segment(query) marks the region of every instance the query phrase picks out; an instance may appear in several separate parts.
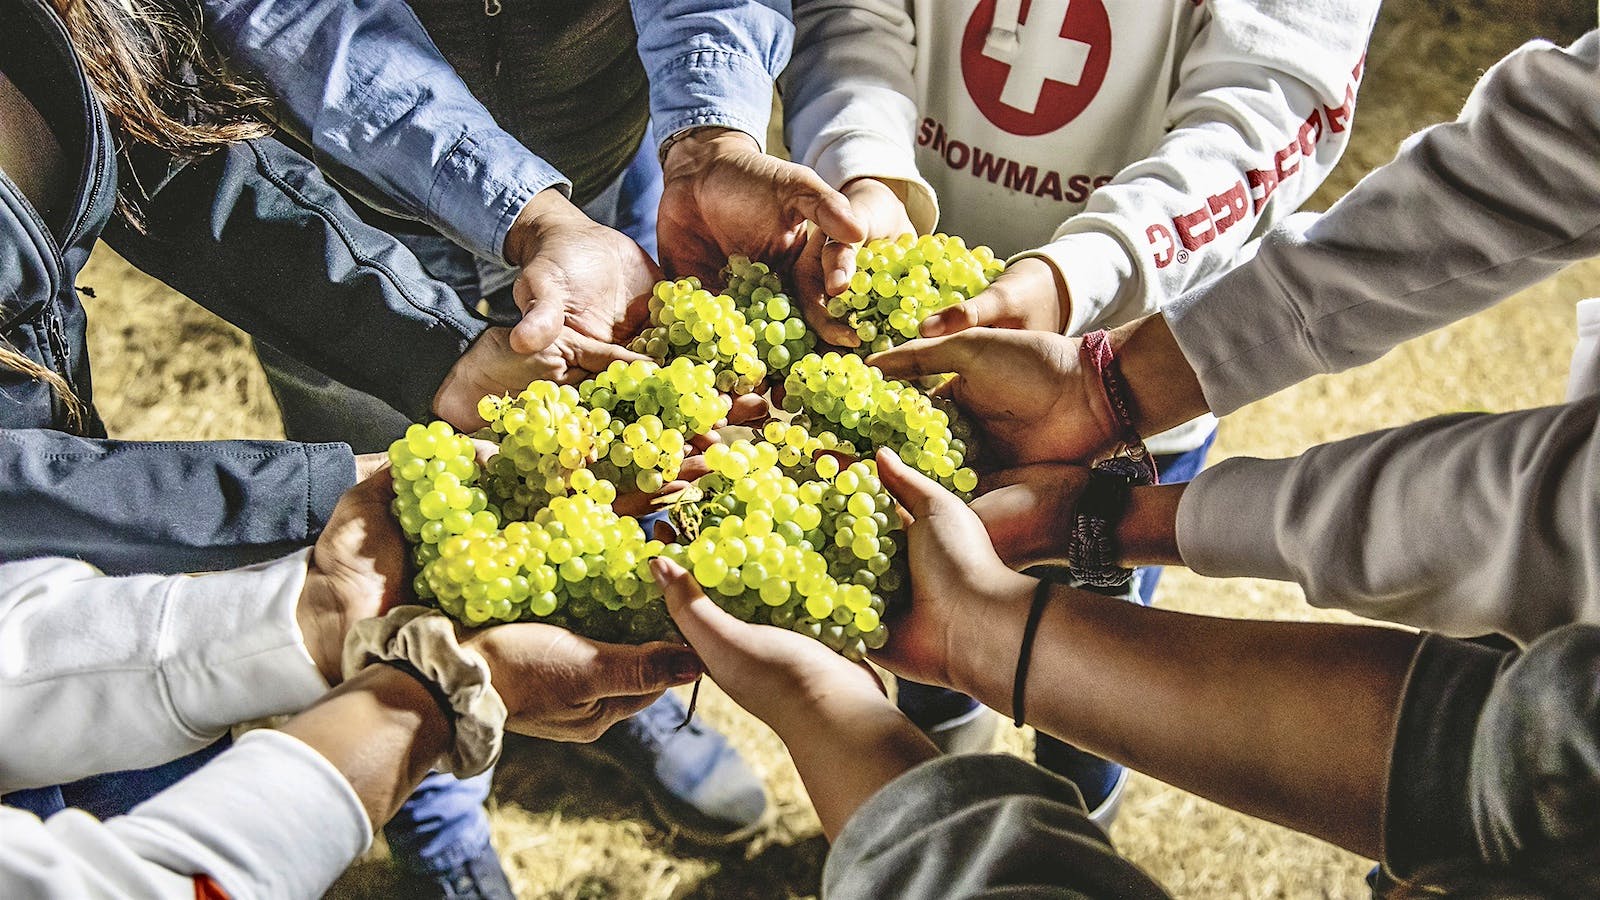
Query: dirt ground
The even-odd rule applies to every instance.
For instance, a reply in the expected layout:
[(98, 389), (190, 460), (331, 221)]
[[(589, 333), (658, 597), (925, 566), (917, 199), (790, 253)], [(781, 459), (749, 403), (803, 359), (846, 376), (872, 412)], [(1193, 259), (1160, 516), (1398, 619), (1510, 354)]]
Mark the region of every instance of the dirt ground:
[[(750, 846), (723, 852), (701, 851), (663, 831), (627, 782), (584, 763), (568, 748), (523, 741), (512, 745), (502, 766), (492, 807), (495, 841), (522, 896), (529, 898), (781, 898), (815, 896), (826, 847), (785, 751), (772, 733), (709, 689), (701, 707), (768, 780), (779, 810), (772, 830)], [(1600, 263), (1588, 263), (1451, 328), (1412, 341), (1371, 365), (1333, 377), (1319, 377), (1228, 418), (1213, 456), (1288, 456), (1316, 443), (1455, 410), (1511, 410), (1559, 401), (1574, 340), (1572, 303), (1600, 293)], [(81, 279), (99, 293), (90, 303), (96, 396), (114, 436), (132, 439), (191, 439), (282, 436), (272, 399), (243, 336), (103, 250)], [(1595, 21), (1590, 0), (1453, 4), (1437, 0), (1395, 0), (1388, 5), (1375, 36), (1350, 150), (1334, 175), (1308, 206), (1323, 209), (1368, 171), (1391, 157), (1400, 139), (1423, 125), (1451, 118), (1480, 71), (1514, 46), (1536, 35), (1567, 42)], [(1182, 898), (1358, 898), (1369, 862), (1319, 841), (1240, 815), (1140, 775), (1111, 834), (1119, 847)], [(1156, 601), (1162, 606), (1237, 618), (1330, 619), (1336, 614), (1310, 609), (1293, 586), (1250, 580), (1211, 580), (1174, 570), (1163, 581)], [(381, 844), (336, 886), (330, 897), (387, 898), (396, 894)], [(1004, 727), (1001, 747), (1026, 755), (1032, 735)]]

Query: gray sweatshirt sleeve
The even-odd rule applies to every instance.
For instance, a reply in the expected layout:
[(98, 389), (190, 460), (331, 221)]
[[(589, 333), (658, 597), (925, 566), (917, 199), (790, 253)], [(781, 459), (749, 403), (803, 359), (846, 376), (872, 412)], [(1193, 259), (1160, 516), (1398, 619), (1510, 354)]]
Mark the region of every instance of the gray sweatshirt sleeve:
[(1200, 381), (1212, 411), (1220, 416), (1317, 373), (1340, 371), (1373, 360), (1401, 342), (1482, 309), (1578, 260), (1600, 255), (1600, 41), (1600, 32), (1591, 32), (1565, 50), (1545, 42), (1529, 43), (1490, 69), (1474, 90), (1457, 121), (1432, 128), (1407, 141), (1396, 160), (1372, 173), (1323, 215), (1296, 214), (1267, 235), (1254, 261), (1178, 299), (1165, 313), (1170, 327)]
[(1315, 447), (1295, 459), (1233, 458), (1201, 473), (1186, 490), (1178, 511), (1178, 546), (1186, 565), (1205, 575), (1266, 577), (1298, 582), (1313, 605), (1339, 607), (1366, 616), (1464, 636), (1497, 631), (1526, 641), (1568, 622), (1600, 619), (1600, 394), (1562, 405), (1510, 413), (1448, 416)]
[(1089, 900), (1168, 898), (1166, 891), (1133, 864), (1117, 854), (1099, 828), (1089, 821), (1076, 788), (1069, 782), (1008, 754), (945, 756), (919, 766), (887, 785), (857, 811), (835, 842), (824, 869), (822, 895), (829, 900), (1017, 897)]

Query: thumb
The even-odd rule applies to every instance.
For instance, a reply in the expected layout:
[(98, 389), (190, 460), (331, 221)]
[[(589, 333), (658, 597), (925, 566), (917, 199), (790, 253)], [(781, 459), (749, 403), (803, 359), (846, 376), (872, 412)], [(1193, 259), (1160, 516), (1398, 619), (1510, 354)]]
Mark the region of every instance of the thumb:
[(935, 506), (954, 496), (931, 479), (909, 466), (891, 449), (884, 447), (879, 450), (876, 456), (879, 476), (884, 486), (915, 519), (922, 519), (930, 514)]
[(807, 220), (814, 223), (822, 233), (833, 240), (849, 244), (862, 242), (867, 236), (865, 224), (854, 210), (848, 198), (832, 188), (815, 172), (809, 168), (798, 164), (791, 164), (791, 175), (785, 208), (792, 218)]
[(745, 628), (753, 627), (737, 619), (710, 600), (688, 571), (675, 562), (664, 557), (657, 557), (651, 561), (652, 574), (662, 589), (668, 610), (682, 635), (697, 652), (708, 658), (722, 657), (731, 652), (746, 653), (742, 646)]
[(901, 379), (965, 371), (974, 362), (976, 341), (973, 333), (967, 332), (939, 338), (927, 338), (912, 340), (868, 357), (867, 362), (881, 370), (886, 377)]
[(525, 355), (536, 353), (548, 347), (559, 335), (564, 325), (564, 305), (558, 297), (545, 293), (533, 294), (531, 288), (524, 294), (523, 282), (519, 281), (515, 291), (517, 303), (522, 310), (522, 317), (512, 328), (509, 338), (510, 346), (515, 352)]
[(693, 650), (678, 644), (657, 642), (641, 645), (597, 643), (591, 676), (586, 681), (592, 699), (633, 696), (660, 692), (674, 686), (694, 681), (704, 671)]
[(612, 362), (652, 361), (650, 357), (632, 351), (621, 345), (597, 339), (576, 330), (566, 329), (560, 338), (570, 352), (570, 358), (577, 368), (583, 370), (579, 375), (585, 376), (605, 370)]

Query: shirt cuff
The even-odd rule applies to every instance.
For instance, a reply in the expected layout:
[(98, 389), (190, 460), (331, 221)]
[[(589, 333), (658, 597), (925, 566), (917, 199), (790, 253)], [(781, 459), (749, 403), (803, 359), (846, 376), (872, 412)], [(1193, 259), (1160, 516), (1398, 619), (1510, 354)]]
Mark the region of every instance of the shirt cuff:
[(731, 128), (749, 134), (764, 152), (773, 102), (773, 78), (761, 61), (732, 51), (703, 49), (683, 54), (650, 73), (652, 127), (657, 146), (675, 134), (689, 128), (711, 126)]
[(306, 534), (312, 536), (319, 534), (331, 516), (340, 498), (357, 481), (354, 455), (349, 445), (341, 443), (301, 444), (307, 459), (308, 487), (308, 518)]
[(309, 566), (309, 548), (272, 562), (213, 574), (177, 577), (170, 591), (158, 656), (175, 719), (198, 736), (216, 735), (243, 721), (300, 711), (329, 689), (307, 650), (295, 615)]
[(818, 153), (814, 168), (825, 182), (837, 189), (858, 178), (873, 178), (885, 181), (896, 181), (907, 185), (906, 211), (911, 222), (919, 233), (932, 233), (940, 219), (936, 193), (918, 171), (914, 159), (892, 140), (879, 134), (864, 131), (848, 132), (831, 141)]
[(1219, 462), (1198, 474), (1184, 491), (1178, 509), (1176, 534), (1179, 553), (1186, 566), (1197, 573), (1211, 577), (1251, 577), (1291, 581), (1299, 580), (1289, 560), (1283, 557), (1277, 535), (1277, 512), (1283, 487), (1297, 461), (1293, 458), (1269, 460), (1237, 457)]
[(1069, 319), (1064, 330), (1065, 335), (1078, 335), (1110, 323), (1104, 321), (1105, 312), (1112, 307), (1121, 292), (1139, 276), (1131, 254), (1119, 240), (1103, 232), (1085, 231), (1064, 235), (1037, 249), (1016, 254), (1008, 263), (1025, 258), (1041, 258), (1053, 265), (1068, 287), (1071, 304)]
[(1490, 648), (1430, 634), (1425, 636), (1414, 656), (1404, 691), (1391, 755), (1382, 831), (1384, 866), (1403, 879), (1430, 863), (1476, 861), (1480, 856), (1469, 800), (1473, 750), (1480, 719), (1506, 655)]
[(321, 754), (298, 739), (274, 730), (250, 731), (215, 760), (125, 815), (106, 822), (138, 855), (178, 872), (208, 875), (232, 897), (319, 897), (370, 844), (372, 827), (358, 797), (346, 778)]
[(571, 184), (562, 174), (506, 132), (497, 129), (485, 133), (465, 134), (441, 163), (426, 204), (433, 225), (481, 258), (508, 263), (503, 252), (507, 235), (518, 214), (538, 192), (553, 187), (570, 196)]

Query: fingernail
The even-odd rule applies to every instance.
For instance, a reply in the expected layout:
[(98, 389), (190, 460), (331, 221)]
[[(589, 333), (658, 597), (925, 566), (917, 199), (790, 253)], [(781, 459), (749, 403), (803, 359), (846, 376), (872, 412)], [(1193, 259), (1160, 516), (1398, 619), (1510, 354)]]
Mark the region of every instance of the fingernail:
[(657, 583), (664, 586), (666, 582), (679, 576), (684, 570), (673, 561), (664, 557), (659, 556), (651, 559), (650, 566), (653, 575)]
[(936, 315), (925, 319), (919, 326), (919, 335), (923, 337), (937, 337), (942, 335), (943, 331), (943, 321)]

